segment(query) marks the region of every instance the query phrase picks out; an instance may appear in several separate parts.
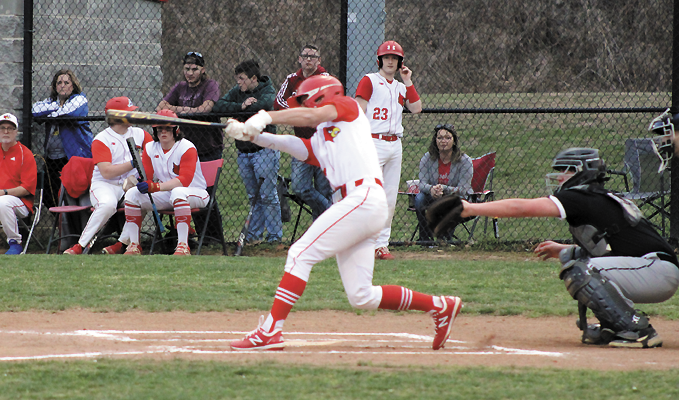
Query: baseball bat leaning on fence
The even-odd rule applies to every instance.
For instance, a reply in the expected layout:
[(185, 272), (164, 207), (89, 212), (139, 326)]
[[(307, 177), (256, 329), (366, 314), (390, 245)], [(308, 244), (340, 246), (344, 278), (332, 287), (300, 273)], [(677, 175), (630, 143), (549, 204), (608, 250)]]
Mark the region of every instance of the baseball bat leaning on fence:
[(221, 128), (226, 128), (228, 124), (215, 123), (211, 122), (177, 118), (148, 113), (133, 111), (108, 110), (106, 113), (106, 119), (110, 122), (120, 122), (134, 124), (147, 124), (145, 125), (160, 124), (188, 125), (211, 126)]
[(237, 246), (233, 256), (241, 256), (246, 236), (249, 230), (250, 223), (252, 218), (253, 212), (258, 200), (261, 187), (264, 181), (264, 178), (260, 178), (257, 188), (250, 204), (250, 208), (248, 213), (243, 227), (237, 241)]
[[(127, 142), (128, 148), (132, 156), (132, 160), (134, 168), (136, 169), (140, 177), (142, 182), (147, 180), (147, 179), (140, 156), (136, 149), (136, 144), (133, 137), (131, 137), (126, 140)], [(149, 199), (151, 203), (153, 211), (154, 218), (157, 227), (160, 233), (163, 233), (165, 230), (162, 224), (157, 208), (155, 204), (151, 193), (148, 193)]]

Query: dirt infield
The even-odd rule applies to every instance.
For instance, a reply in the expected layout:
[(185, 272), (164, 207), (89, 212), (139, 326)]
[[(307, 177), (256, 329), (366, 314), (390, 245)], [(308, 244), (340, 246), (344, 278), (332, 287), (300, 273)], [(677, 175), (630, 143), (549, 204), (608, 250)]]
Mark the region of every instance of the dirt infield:
[(239, 362), (274, 360), (279, 362), (324, 365), (375, 366), (430, 365), (491, 366), (521, 366), (608, 370), (657, 369), (679, 368), (679, 322), (653, 318), (654, 326), (664, 338), (664, 347), (654, 349), (621, 349), (581, 345), (573, 317), (528, 318), (520, 317), (459, 316), (445, 350), (431, 351), (433, 323), (427, 314), (380, 312), (359, 315), (343, 312), (295, 312), (287, 320), (285, 330), (286, 350), (279, 352), (231, 352), (228, 342), (255, 328), (260, 314), (251, 312), (217, 313), (213, 312), (193, 313), (180, 312), (162, 313), (131, 312), (119, 313), (94, 313), (87, 311), (67, 311), (58, 313), (36, 312), (0, 313), (0, 361), (63, 359), (85, 359), (94, 357), (172, 359), (203, 359)]

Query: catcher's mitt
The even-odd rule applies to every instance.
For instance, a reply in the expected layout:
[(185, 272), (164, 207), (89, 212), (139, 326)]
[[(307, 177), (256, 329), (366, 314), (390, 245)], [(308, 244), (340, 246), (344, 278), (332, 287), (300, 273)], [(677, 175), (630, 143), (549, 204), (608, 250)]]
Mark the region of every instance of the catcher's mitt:
[(438, 237), (445, 234), (455, 228), (460, 223), (463, 221), (461, 214), (463, 210), (463, 205), (459, 195), (455, 194), (445, 196), (433, 202), (425, 212), (428, 225), (434, 236)]

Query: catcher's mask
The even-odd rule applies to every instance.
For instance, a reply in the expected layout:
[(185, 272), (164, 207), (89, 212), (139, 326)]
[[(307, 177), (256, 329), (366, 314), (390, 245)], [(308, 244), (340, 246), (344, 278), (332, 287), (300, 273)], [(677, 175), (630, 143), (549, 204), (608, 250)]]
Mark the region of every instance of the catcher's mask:
[(320, 107), (326, 104), (332, 99), (344, 95), (344, 90), (341, 82), (335, 77), (327, 75), (315, 75), (303, 81), (298, 88), (296, 94), (288, 99), (288, 103), (291, 108), (303, 106), (309, 108), (313, 108)]
[(672, 115), (669, 108), (660, 115), (654, 118), (649, 125), (648, 130), (657, 136), (652, 137), (656, 152), (662, 161), (657, 173), (662, 172), (667, 166), (674, 153), (674, 146), (673, 142), (675, 133), (674, 124), (675, 119), (679, 118), (679, 114)]
[[(173, 128), (173, 137), (175, 141), (178, 141), (184, 137), (180, 132), (178, 126), (167, 123), (168, 124), (156, 124), (152, 125), (153, 133), (153, 137), (154, 141), (158, 142), (159, 140), (158, 134), (157, 127), (162, 126), (169, 126)], [(172, 111), (167, 109), (162, 109), (155, 114), (159, 115), (169, 117), (177, 118), (177, 114)]]
[(554, 173), (547, 173), (546, 178), (547, 188), (553, 193), (576, 186), (590, 184), (599, 184), (602, 188), (606, 177), (606, 166), (604, 160), (600, 158), (598, 149), (588, 148), (569, 148), (558, 153), (553, 160), (551, 167), (558, 172)]

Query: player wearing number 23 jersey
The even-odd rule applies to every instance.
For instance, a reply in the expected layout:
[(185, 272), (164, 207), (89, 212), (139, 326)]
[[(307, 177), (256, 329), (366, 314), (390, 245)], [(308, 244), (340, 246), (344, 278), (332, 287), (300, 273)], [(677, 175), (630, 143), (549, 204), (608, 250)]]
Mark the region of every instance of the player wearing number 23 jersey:
[[(377, 50), (379, 72), (368, 74), (359, 82), (356, 93), (356, 98), (368, 118), (370, 125), (370, 130), (384, 177), (384, 189), (386, 193), (388, 206), (388, 219), (377, 240), (375, 254), (378, 259), (389, 260), (394, 258), (388, 251), (388, 246), (400, 179), (402, 160), (402, 144), (400, 139), (403, 135), (402, 115), (404, 106), (412, 113), (419, 113), (422, 109), (422, 103), (412, 81), (412, 71), (403, 64), (404, 53), (402, 48), (396, 41), (385, 41)], [(396, 80), (394, 75), (399, 71), (404, 83)]]

